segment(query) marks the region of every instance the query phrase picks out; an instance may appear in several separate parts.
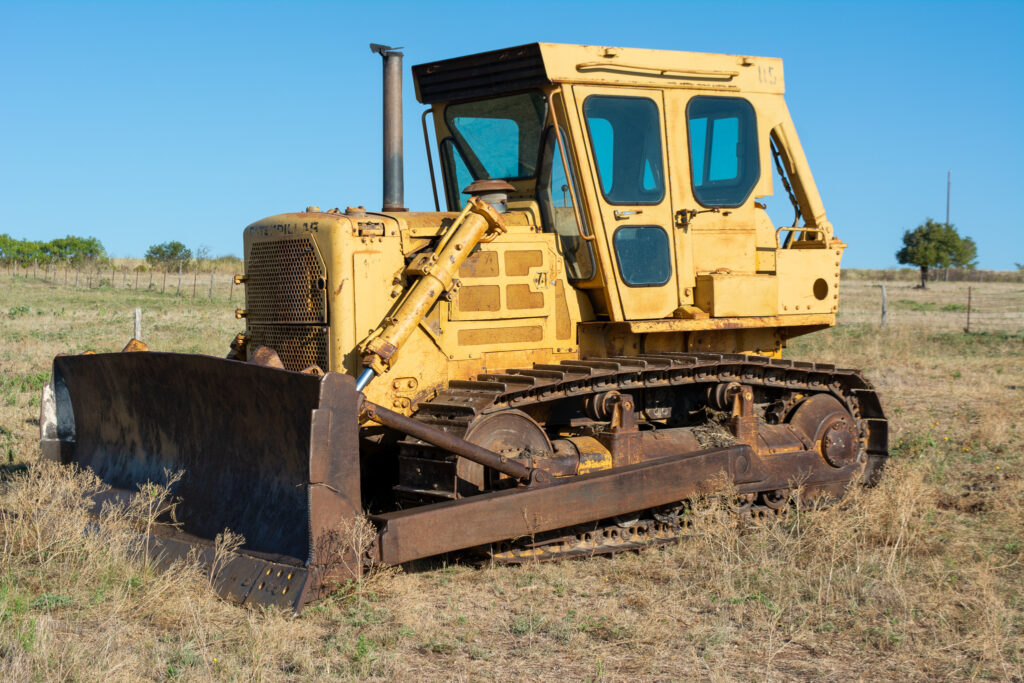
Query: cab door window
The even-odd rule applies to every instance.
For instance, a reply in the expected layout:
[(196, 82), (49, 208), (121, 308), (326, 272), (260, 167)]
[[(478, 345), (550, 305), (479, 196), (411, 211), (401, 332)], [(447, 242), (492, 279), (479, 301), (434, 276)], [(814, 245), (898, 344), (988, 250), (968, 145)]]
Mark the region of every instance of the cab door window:
[(633, 287), (662, 286), (669, 282), (672, 274), (671, 249), (666, 231), (658, 226), (622, 226), (615, 231), (613, 241), (621, 276), (626, 285)]
[(654, 101), (647, 98), (594, 95), (585, 100), (583, 108), (599, 177), (601, 191), (609, 204), (659, 204), (664, 197), (664, 178), (658, 108)]

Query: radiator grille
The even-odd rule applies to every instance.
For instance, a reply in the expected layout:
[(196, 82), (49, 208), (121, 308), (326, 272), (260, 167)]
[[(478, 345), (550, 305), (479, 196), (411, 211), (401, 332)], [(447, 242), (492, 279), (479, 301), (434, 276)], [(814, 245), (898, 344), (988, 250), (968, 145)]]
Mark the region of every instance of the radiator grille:
[(310, 239), (291, 239), (286, 240), (259, 242), (252, 245), (246, 259), (246, 306), (250, 319), (261, 324), (302, 324), (327, 323), (326, 276), (324, 268)]
[(247, 328), (247, 343), (251, 348), (256, 345), (268, 346), (277, 352), (286, 369), (297, 371), (315, 364), (325, 371), (329, 370), (328, 341), (327, 327), (318, 326), (298, 325), (262, 325), (249, 322)]
[(315, 364), (325, 371), (329, 370), (327, 298), (327, 276), (325, 268), (311, 240), (302, 238), (260, 242), (251, 245), (245, 262), (246, 276), (247, 341), (250, 346), (262, 345), (275, 349), (287, 370), (300, 370)]

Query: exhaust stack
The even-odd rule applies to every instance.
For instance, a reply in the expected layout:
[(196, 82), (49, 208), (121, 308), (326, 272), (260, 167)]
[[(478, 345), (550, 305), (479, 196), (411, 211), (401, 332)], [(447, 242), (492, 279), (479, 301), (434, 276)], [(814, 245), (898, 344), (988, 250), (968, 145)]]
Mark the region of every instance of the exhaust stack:
[(371, 51), (380, 54), (383, 60), (383, 204), (382, 211), (406, 211), (404, 204), (404, 174), (402, 112), (402, 61), (403, 53), (389, 46), (371, 43), (370, 47)]

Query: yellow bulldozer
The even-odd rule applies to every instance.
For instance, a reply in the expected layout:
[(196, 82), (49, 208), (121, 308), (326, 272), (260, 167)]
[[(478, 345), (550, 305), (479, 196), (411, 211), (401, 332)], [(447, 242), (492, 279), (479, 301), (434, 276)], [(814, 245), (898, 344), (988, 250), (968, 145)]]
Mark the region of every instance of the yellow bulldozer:
[[(887, 458), (887, 424), (876, 392), (857, 371), (780, 358), (788, 339), (834, 325), (844, 244), (833, 233), (785, 102), (782, 62), (771, 58), (592, 46), (533, 44), (414, 66), (436, 211), (413, 212), (404, 208), (401, 104), (402, 52), (373, 44), (384, 65), (384, 208), (314, 208), (259, 219), (244, 229), (245, 307), (235, 312), (245, 325), (226, 358), (152, 352), (135, 340), (122, 352), (56, 357), (41, 420), (43, 457), (93, 469), (117, 496), (176, 473), (174, 514), (150, 534), (150, 551), (167, 562), (190, 553), (211, 560), (215, 536), (229, 528), (246, 542), (217, 572), (216, 587), (230, 600), (298, 609), (374, 564), (396, 565), (459, 550), (510, 563), (619, 552), (678, 539), (692, 498), (727, 485), (741, 513), (758, 519), (777, 514), (800, 496), (838, 496), (852, 484), (874, 482)], [(759, 199), (784, 192), (796, 215), (791, 225), (775, 226)], [(372, 526), (374, 541), (355, 548), (342, 528), (363, 516)], [(440, 189), (432, 172), (439, 157)]]

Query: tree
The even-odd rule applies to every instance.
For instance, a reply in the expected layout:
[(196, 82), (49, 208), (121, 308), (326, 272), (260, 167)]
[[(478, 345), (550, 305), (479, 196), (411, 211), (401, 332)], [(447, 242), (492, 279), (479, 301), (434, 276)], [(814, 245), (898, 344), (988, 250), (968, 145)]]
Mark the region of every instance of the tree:
[(146, 260), (152, 267), (160, 267), (166, 271), (180, 264), (182, 268), (186, 268), (192, 257), (191, 251), (182, 243), (177, 241), (170, 241), (164, 243), (150, 246), (145, 255)]
[(60, 261), (78, 264), (88, 261), (105, 259), (106, 255), (105, 249), (100, 241), (94, 237), (79, 237), (69, 235), (63, 238), (55, 239), (42, 245), (41, 250), (44, 257), (47, 261)]
[(957, 268), (974, 269), (977, 264), (977, 247), (973, 239), (968, 237), (961, 238), (957, 249), (952, 258), (952, 265)]
[(914, 229), (905, 231), (903, 238), (903, 247), (896, 254), (899, 263), (917, 266), (921, 272), (921, 288), (925, 287), (929, 268), (947, 268), (953, 265), (960, 267), (973, 268), (976, 264), (976, 245), (970, 237), (961, 238), (953, 224), (937, 222), (928, 217), (925, 222)]

